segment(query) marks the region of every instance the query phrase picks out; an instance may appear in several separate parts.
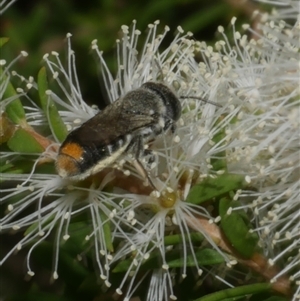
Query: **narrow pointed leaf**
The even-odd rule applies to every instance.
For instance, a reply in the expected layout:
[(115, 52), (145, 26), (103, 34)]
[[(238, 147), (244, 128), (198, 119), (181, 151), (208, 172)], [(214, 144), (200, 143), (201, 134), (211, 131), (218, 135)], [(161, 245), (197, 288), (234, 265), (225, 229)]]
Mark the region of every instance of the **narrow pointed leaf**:
[(5, 164), (0, 166), (0, 173), (4, 173), (22, 174), (28, 172), (30, 172), (32, 168), (32, 162), (29, 160), (19, 160), (17, 161), (13, 161), (13, 163), (9, 162), (8, 162)]
[[(224, 263), (224, 258), (220, 254), (220, 253), (215, 250), (207, 248), (203, 248), (201, 249), (195, 250), (195, 255), (197, 262), (198, 266), (205, 265), (212, 265)], [(176, 249), (171, 251), (166, 254), (166, 261), (170, 268), (175, 268), (184, 266), (184, 260), (180, 251)], [(143, 263), (140, 268), (142, 270), (147, 270), (155, 268), (161, 268), (161, 254), (158, 252), (156, 252), (151, 254), (150, 258)], [(114, 273), (122, 272), (127, 271), (131, 264), (133, 259), (130, 258), (123, 261), (120, 261), (117, 265), (113, 270)], [(195, 263), (194, 258), (190, 253), (185, 260), (187, 266), (190, 267), (196, 266), (196, 261)]]
[(102, 227), (104, 233), (104, 237), (106, 246), (106, 249), (111, 252), (115, 251), (114, 250), (112, 242), (112, 238), (111, 227), (110, 223), (107, 217), (102, 211), (99, 211), (100, 217), (102, 221), (104, 221), (108, 220), (108, 221), (103, 224)]
[(7, 142), (12, 136), (16, 128), (15, 124), (13, 124), (7, 116), (4, 112), (0, 118), (0, 144)]
[[(197, 251), (195, 251), (195, 253), (198, 265), (212, 265), (224, 263), (224, 259), (220, 254), (220, 253), (215, 250), (207, 248), (203, 248), (205, 249), (200, 249)], [(172, 260), (168, 260), (167, 262), (169, 266), (169, 267), (173, 268), (182, 267), (184, 263), (183, 264), (183, 259), (181, 255), (177, 258)], [(192, 267), (196, 265), (194, 258), (192, 255), (188, 255), (186, 259), (186, 262), (187, 266)]]
[(6, 44), (8, 42), (9, 38), (7, 37), (1, 37), (0, 40), (0, 48)]
[(48, 120), (48, 122), (58, 140), (61, 142), (66, 138), (68, 132), (66, 127), (61, 117), (55, 104), (51, 98), (45, 93), (48, 89), (48, 84), (46, 72), (46, 70), (43, 66), (39, 72), (38, 77), (38, 88), (41, 106)]
[(200, 183), (193, 186), (190, 191), (187, 197), (186, 201), (190, 203), (199, 204), (201, 203), (223, 195), (233, 190), (242, 189), (246, 183), (244, 179), (244, 176), (232, 174), (224, 174), (214, 178), (208, 178), (204, 180)]
[(21, 128), (20, 128), (15, 131), (14, 135), (10, 138), (7, 144), (10, 149), (15, 152), (32, 153), (40, 153), (44, 151), (44, 149), (31, 134), (27, 131)]
[(263, 292), (270, 291), (271, 287), (271, 283), (257, 283), (259, 284), (254, 284), (242, 286), (239, 287), (222, 290), (218, 292), (210, 294), (195, 300), (193, 301), (221, 301), (226, 300), (229, 298), (240, 297), (244, 296), (245, 297), (249, 295), (250, 295)]
[(194, 233), (189, 233), (189, 234), (184, 236), (184, 237), (181, 235), (180, 234), (174, 235), (165, 236), (164, 241), (165, 246), (172, 245), (176, 245), (181, 244), (183, 239), (185, 239), (186, 242), (190, 238), (191, 241), (195, 243), (196, 242), (202, 242), (204, 238), (204, 237), (201, 233), (197, 232), (192, 232)]
[[(7, 115), (11, 121), (17, 124), (25, 124), (26, 122), (26, 116), (25, 111), (16, 91), (11, 82), (8, 82), (6, 89), (3, 95), (3, 101), (8, 101), (8, 104), (5, 105), (5, 111)], [(2, 74), (2, 80), (5, 81), (9, 80), (9, 79), (6, 75)], [(2, 68), (1, 70), (0, 68), (0, 75), (3, 71)]]
[[(211, 163), (212, 167), (213, 165), (213, 170), (217, 171), (222, 170), (227, 171), (227, 165), (226, 156), (226, 152), (224, 151), (220, 151), (222, 152), (218, 152), (215, 156), (218, 158), (212, 158)], [(214, 136), (212, 140), (216, 144), (222, 143), (222, 141), (226, 136), (225, 128), (224, 127), (218, 131)], [(221, 117), (219, 121), (218, 119), (218, 122), (222, 122), (222, 121)]]
[(252, 296), (249, 300), (250, 301), (262, 301), (260, 300), (269, 301), (290, 301), (286, 298), (281, 296), (269, 296), (271, 295), (269, 293), (267, 297), (266, 294), (256, 294)]
[(237, 201), (232, 201), (227, 198), (221, 198), (219, 206), (219, 213), (221, 217), (221, 227), (226, 237), (236, 251), (246, 258), (249, 258), (253, 255), (257, 248), (257, 244), (259, 239), (257, 233), (250, 233), (250, 221), (247, 221), (247, 217), (243, 211), (232, 211), (229, 215), (228, 212), (229, 208), (239, 205)]

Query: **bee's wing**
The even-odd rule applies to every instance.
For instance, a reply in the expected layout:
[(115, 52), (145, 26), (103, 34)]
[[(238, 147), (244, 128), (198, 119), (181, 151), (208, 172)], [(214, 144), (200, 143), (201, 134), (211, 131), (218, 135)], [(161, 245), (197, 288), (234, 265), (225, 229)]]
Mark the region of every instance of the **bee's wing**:
[(67, 136), (69, 142), (73, 141), (78, 143), (83, 146), (89, 146), (100, 147), (112, 144), (118, 140), (123, 138), (127, 135), (136, 133), (138, 130), (148, 126), (154, 121), (154, 117), (148, 114), (144, 114), (133, 109), (135, 107), (125, 104), (121, 99), (116, 101), (97, 114)]

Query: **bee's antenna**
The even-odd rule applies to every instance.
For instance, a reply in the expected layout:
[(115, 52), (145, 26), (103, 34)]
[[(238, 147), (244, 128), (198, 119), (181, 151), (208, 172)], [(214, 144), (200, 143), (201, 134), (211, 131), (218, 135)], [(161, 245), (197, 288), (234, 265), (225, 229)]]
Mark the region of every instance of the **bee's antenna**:
[(187, 98), (193, 99), (197, 99), (202, 101), (206, 103), (208, 103), (214, 105), (218, 107), (222, 107), (223, 106), (213, 101), (207, 100), (200, 97), (194, 96), (181, 96), (178, 98), (183, 99), (189, 99)]
[(155, 54), (153, 61), (156, 66), (158, 70), (158, 74), (157, 78), (158, 77), (160, 73), (161, 77), (161, 82), (163, 82), (164, 84), (165, 80), (165, 79), (162, 68), (161, 67), (159, 64), (157, 56)]

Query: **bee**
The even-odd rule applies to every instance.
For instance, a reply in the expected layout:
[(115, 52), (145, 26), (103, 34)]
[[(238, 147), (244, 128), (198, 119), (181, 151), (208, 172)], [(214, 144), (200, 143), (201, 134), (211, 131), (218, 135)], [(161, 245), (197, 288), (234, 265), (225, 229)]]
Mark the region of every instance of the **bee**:
[(146, 153), (145, 144), (154, 139), (162, 133), (170, 129), (174, 133), (176, 125), (176, 121), (181, 117), (181, 105), (177, 96), (164, 84), (153, 82), (146, 82), (139, 88), (129, 92), (109, 105), (79, 127), (68, 134), (65, 140), (60, 147), (56, 161), (56, 168), (59, 175), (63, 178), (69, 178), (75, 180), (82, 180), (89, 176), (94, 174), (109, 166), (118, 160), (123, 154), (131, 154), (147, 176), (147, 174), (140, 160)]

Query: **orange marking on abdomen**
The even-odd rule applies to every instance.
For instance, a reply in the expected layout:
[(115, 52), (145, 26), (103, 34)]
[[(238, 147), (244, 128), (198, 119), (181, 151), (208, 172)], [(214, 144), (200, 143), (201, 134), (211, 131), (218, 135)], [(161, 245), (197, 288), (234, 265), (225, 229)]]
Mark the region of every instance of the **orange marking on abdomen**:
[(58, 172), (59, 175), (63, 178), (74, 176), (78, 175), (80, 172), (76, 163), (76, 160), (72, 158), (69, 156), (63, 154), (59, 154), (56, 161), (56, 168)]
[(76, 160), (80, 160), (82, 156), (84, 151), (82, 147), (76, 143), (68, 143), (64, 145), (63, 148), (60, 149), (60, 153), (63, 154), (67, 155), (75, 159)]

